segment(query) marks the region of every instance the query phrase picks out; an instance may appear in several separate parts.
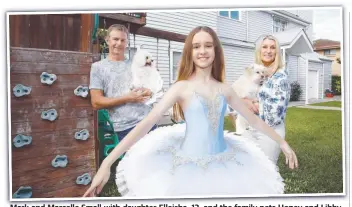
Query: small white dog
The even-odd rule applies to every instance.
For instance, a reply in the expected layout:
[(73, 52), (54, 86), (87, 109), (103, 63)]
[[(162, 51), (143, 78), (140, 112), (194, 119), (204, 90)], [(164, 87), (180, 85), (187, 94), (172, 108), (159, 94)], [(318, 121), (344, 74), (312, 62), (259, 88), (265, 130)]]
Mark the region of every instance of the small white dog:
[[(240, 98), (246, 98), (254, 100), (257, 100), (257, 94), (260, 87), (263, 83), (267, 76), (266, 73), (266, 69), (264, 66), (257, 64), (251, 64), (250, 66), (246, 68), (244, 74), (239, 77), (232, 85), (232, 87), (237, 94)], [(241, 135), (249, 126), (249, 125), (246, 119), (239, 114), (238, 113), (237, 118), (235, 118), (237, 113), (233, 111), (230, 110), (229, 114), (233, 120), (236, 119), (236, 134)]]
[(152, 97), (145, 103), (148, 105), (155, 103), (157, 99), (163, 95), (163, 81), (158, 71), (153, 62), (152, 54), (148, 51), (143, 49), (138, 48), (133, 58), (132, 65), (131, 64), (133, 82), (132, 83), (132, 88), (138, 88), (142, 87), (150, 89), (152, 93)]

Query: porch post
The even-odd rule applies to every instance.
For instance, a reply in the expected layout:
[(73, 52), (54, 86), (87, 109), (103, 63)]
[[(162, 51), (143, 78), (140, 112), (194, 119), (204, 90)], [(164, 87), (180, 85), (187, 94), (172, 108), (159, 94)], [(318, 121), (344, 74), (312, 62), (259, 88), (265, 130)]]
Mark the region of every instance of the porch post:
[(80, 51), (83, 52), (92, 52), (92, 46), (93, 48), (92, 40), (91, 35), (92, 37), (92, 31), (94, 26), (93, 21), (94, 23), (94, 14), (81, 14), (81, 29), (80, 27), (81, 36)]
[(285, 69), (287, 70), (286, 65), (286, 49), (284, 48), (282, 48), (282, 61), (284, 64)]
[(287, 72), (288, 70), (286, 67), (286, 52), (284, 47), (283, 50), (282, 54), (284, 67)]
[(309, 76), (308, 71), (309, 61), (307, 53), (306, 54), (306, 69), (305, 67), (306, 71), (306, 85), (305, 89), (306, 93), (305, 96), (306, 96), (305, 100), (305, 104), (306, 104), (310, 103), (308, 101), (308, 94), (309, 88), (308, 90), (309, 84), (308, 85)]

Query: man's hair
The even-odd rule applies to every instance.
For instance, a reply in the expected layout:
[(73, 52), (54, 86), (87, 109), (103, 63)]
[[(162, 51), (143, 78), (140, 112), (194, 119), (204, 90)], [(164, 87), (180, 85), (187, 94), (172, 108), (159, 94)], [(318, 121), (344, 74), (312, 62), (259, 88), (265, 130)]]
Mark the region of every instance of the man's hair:
[(115, 30), (125, 32), (128, 36), (128, 30), (124, 25), (118, 24), (114, 24), (112, 25), (108, 28), (107, 35), (108, 36), (110, 35), (111, 31)]

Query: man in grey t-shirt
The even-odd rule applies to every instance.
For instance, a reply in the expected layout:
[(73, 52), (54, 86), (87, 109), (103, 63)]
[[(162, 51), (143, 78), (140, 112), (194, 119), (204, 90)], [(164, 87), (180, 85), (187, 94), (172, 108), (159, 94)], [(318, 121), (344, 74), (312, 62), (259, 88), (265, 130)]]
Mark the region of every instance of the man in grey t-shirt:
[[(90, 75), (90, 82), (91, 100), (92, 104), (95, 109), (107, 109), (111, 120), (114, 124), (114, 129), (117, 133), (120, 140), (121, 140), (135, 127), (137, 123), (144, 119), (151, 110), (151, 107), (143, 103), (145, 101), (150, 98), (151, 92), (149, 89), (135, 89), (131, 90), (132, 77), (131, 68), (131, 61), (124, 58), (124, 54), (127, 43), (127, 37), (128, 33), (126, 28), (122, 25), (113, 25), (109, 27), (106, 41), (109, 47), (109, 53), (107, 58), (92, 64)], [(156, 128), (155, 125), (152, 130)]]

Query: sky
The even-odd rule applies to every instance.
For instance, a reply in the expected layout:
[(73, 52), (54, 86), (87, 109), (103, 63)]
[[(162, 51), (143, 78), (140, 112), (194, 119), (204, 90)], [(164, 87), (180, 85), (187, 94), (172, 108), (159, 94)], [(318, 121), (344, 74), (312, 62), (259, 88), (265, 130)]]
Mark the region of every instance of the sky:
[(314, 9), (313, 20), (313, 39), (329, 39), (338, 41), (342, 42), (342, 21), (341, 10), (339, 9), (319, 9), (315, 10)]

